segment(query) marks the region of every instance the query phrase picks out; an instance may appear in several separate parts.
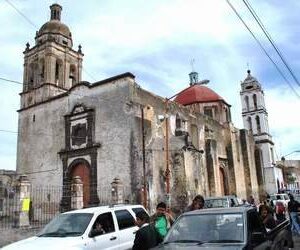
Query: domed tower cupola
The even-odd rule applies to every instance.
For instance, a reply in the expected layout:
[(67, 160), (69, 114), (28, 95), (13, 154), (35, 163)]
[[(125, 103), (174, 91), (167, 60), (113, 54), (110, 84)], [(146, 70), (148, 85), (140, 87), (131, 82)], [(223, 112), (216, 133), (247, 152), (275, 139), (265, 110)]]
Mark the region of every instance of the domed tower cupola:
[(80, 44), (77, 51), (73, 49), (72, 36), (69, 27), (61, 22), (62, 7), (57, 4), (50, 5), (50, 20), (41, 26), (41, 28), (36, 33), (35, 42), (35, 46), (31, 47), (27, 42), (24, 54), (24, 59), (23, 92), (21, 95), (21, 107), (24, 108), (50, 99), (65, 92), (77, 83), (81, 81), (83, 52)]
[(35, 40), (36, 40), (36, 44), (40, 44), (49, 41), (54, 41), (65, 46), (67, 46), (71, 48), (73, 46), (72, 37), (70, 30), (68, 26), (61, 22), (61, 16), (62, 8), (59, 4), (54, 4), (50, 6), (50, 21), (46, 22), (40, 29), (37, 33)]
[(202, 113), (214, 119), (223, 124), (226, 123), (231, 122), (230, 106), (224, 99), (211, 89), (203, 85), (209, 84), (209, 80), (198, 80), (198, 72), (192, 71), (189, 75), (190, 82), (190, 86), (179, 93), (174, 100), (184, 106), (188, 106), (195, 112)]
[(61, 14), (62, 8), (61, 6), (57, 4), (54, 4), (50, 6), (51, 12), (51, 20), (56, 20), (60, 21), (61, 19)]
[(190, 82), (190, 86), (194, 85), (198, 83), (198, 73), (194, 71), (189, 74)]
[(247, 70), (247, 74), (248, 74), (244, 81), (242, 83), (242, 90), (244, 91), (256, 89), (261, 89), (261, 85), (260, 84), (257, 80), (256, 78), (251, 75), (251, 71), (249, 70)]

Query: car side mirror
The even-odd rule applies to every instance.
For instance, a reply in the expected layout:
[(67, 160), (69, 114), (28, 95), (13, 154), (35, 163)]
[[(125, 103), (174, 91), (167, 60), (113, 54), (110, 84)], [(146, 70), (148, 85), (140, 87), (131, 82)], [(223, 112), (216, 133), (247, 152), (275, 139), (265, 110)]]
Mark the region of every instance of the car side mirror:
[(252, 232), (251, 237), (251, 242), (254, 243), (259, 243), (265, 241), (265, 234), (262, 232)]

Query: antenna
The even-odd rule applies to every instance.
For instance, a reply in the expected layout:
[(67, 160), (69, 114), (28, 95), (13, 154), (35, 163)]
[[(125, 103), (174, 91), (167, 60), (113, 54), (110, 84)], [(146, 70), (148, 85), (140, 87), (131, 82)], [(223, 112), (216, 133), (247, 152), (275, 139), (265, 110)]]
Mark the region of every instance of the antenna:
[(248, 61), (247, 63), (247, 71), (249, 71), (250, 70), (249, 63)]
[(194, 68), (195, 60), (193, 57), (190, 62), (192, 70), (192, 72), (194, 72)]

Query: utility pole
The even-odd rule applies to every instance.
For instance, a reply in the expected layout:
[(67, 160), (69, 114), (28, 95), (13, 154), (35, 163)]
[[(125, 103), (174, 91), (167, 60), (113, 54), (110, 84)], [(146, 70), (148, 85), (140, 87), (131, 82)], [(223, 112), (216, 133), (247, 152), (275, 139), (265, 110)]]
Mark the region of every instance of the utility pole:
[(168, 99), (166, 99), (165, 102), (165, 157), (166, 167), (165, 171), (166, 185), (166, 199), (167, 211), (169, 211), (171, 206), (171, 202), (170, 185), (170, 177), (169, 158), (169, 126), (168, 107)]
[(142, 128), (142, 146), (143, 164), (143, 205), (147, 210), (147, 189), (146, 172), (145, 151), (145, 139), (144, 122), (144, 108), (145, 107), (141, 106), (141, 110)]

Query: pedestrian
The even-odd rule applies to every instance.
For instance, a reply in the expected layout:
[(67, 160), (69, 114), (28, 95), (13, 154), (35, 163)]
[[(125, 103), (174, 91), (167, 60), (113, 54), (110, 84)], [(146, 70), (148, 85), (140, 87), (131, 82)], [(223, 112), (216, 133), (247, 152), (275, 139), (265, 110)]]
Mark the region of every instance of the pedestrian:
[(289, 194), (290, 201), (288, 203), (288, 211), (290, 216), (292, 227), (292, 231), (298, 235), (299, 237), (300, 235), (300, 228), (298, 214), (299, 209), (300, 211), (300, 206), (299, 202), (297, 202), (294, 198), (292, 194)]
[(255, 201), (253, 196), (251, 195), (250, 195), (248, 203), (251, 205), (249, 206), (256, 207)]
[(158, 233), (159, 237), (159, 242), (162, 242), (163, 239), (167, 233), (167, 232), (173, 223), (174, 221), (173, 217), (166, 211), (167, 208), (165, 203), (164, 202), (160, 202), (157, 206), (156, 208), (156, 212), (155, 214), (151, 216), (150, 222), (153, 223), (153, 224), (155, 228)]
[(189, 205), (185, 210), (185, 212), (201, 209), (205, 208), (204, 207), (205, 202), (203, 196), (199, 195), (198, 195), (196, 196), (195, 196), (192, 202), (193, 203)]
[(270, 212), (269, 207), (263, 204), (259, 206), (259, 214), (262, 220), (264, 225), (265, 225), (266, 229), (268, 229), (270, 230), (276, 227), (276, 223), (274, 218)]
[(155, 225), (149, 224), (149, 217), (147, 213), (143, 211), (141, 211), (136, 214), (136, 220), (135, 222), (139, 229), (136, 233), (134, 243), (132, 250), (147, 250), (158, 245), (159, 241), (157, 232), (154, 226)]
[(280, 223), (286, 219), (285, 214), (286, 210), (283, 203), (279, 201), (277, 201), (275, 207), (275, 216), (276, 214), (277, 223)]

